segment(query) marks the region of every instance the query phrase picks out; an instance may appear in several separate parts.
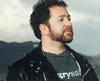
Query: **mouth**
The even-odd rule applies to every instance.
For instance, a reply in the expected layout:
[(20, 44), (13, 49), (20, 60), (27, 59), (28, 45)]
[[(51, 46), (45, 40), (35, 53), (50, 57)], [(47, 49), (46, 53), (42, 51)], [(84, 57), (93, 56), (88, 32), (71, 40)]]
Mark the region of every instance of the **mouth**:
[(72, 34), (72, 30), (65, 30), (65, 32), (71, 32)]
[(73, 35), (73, 33), (72, 29), (70, 30), (65, 30), (65, 33), (69, 35)]

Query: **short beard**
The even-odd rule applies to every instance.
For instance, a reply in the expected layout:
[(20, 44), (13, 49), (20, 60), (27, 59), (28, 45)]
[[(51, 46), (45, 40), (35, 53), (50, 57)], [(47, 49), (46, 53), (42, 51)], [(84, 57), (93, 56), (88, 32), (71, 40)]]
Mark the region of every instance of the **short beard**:
[(64, 35), (64, 31), (61, 35), (56, 34), (52, 31), (50, 29), (50, 36), (52, 40), (57, 41), (63, 43), (69, 43), (73, 41), (73, 32), (72, 30), (72, 35), (70, 39), (68, 39), (63, 36)]
[(64, 35), (64, 31), (62, 32), (60, 36), (57, 34), (56, 34), (51, 30), (50, 25), (48, 22), (47, 26), (49, 29), (50, 36), (52, 40), (60, 42), (64, 44), (65, 43), (69, 43), (73, 41), (73, 29), (72, 31), (72, 35), (70, 40), (68, 40), (62, 35)]
[(55, 36), (52, 34), (51, 35), (52, 40), (53, 40), (63, 43), (71, 43), (73, 41), (73, 37), (69, 40), (65, 39), (63, 36), (59, 37)]

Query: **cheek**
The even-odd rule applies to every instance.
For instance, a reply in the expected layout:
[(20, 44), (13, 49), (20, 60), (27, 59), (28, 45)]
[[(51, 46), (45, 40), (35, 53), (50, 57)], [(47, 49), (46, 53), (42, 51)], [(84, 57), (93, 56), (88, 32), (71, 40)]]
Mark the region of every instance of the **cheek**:
[(63, 33), (64, 31), (64, 27), (61, 23), (53, 22), (51, 24), (50, 22), (50, 27), (49, 27), (51, 31), (58, 33)]

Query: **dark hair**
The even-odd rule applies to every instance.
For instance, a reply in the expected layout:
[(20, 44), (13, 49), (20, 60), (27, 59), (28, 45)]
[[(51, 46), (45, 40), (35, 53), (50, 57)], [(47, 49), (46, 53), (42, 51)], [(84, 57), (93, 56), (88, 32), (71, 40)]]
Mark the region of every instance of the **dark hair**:
[(50, 17), (50, 14), (49, 7), (51, 7), (55, 5), (66, 7), (67, 6), (65, 2), (61, 0), (39, 0), (38, 3), (33, 6), (33, 11), (30, 17), (30, 22), (31, 26), (34, 31), (35, 35), (38, 39), (41, 39), (41, 33), (39, 29), (39, 25), (42, 24), (47, 24), (48, 21)]

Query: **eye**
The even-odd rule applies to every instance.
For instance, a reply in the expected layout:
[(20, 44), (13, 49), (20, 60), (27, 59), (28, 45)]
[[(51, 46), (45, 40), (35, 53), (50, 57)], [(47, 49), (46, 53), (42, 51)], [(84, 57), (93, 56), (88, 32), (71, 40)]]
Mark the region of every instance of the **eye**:
[(70, 17), (68, 20), (71, 21)]
[(63, 21), (63, 18), (62, 18), (60, 19), (59, 20), (59, 21)]
[(72, 18), (68, 17), (68, 20), (71, 21), (71, 19)]

